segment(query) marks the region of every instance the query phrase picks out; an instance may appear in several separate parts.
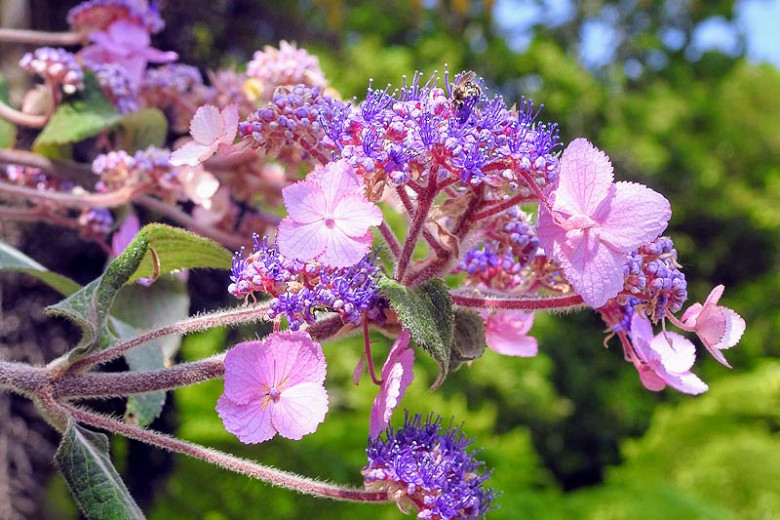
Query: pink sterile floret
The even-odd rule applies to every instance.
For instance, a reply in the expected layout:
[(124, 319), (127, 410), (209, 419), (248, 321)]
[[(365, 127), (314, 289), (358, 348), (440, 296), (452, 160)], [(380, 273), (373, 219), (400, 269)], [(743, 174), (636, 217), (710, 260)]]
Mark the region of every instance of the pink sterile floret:
[(370, 418), (369, 433), (372, 439), (376, 438), (379, 434), (387, 428), (393, 412), (402, 399), (403, 395), (413, 379), (414, 350), (409, 346), (410, 336), (409, 331), (405, 329), (395, 342), (382, 369), (382, 383), (378, 394), (374, 401)]
[(710, 293), (703, 305), (697, 302), (690, 306), (682, 315), (681, 320), (685, 326), (696, 333), (712, 356), (718, 361), (727, 367), (732, 368), (720, 351), (721, 350), (730, 348), (738, 343), (746, 328), (746, 323), (740, 315), (731, 309), (717, 304), (725, 289), (723, 285), (717, 285)]
[(282, 192), (288, 215), (279, 225), (277, 243), (281, 254), (288, 258), (306, 261), (314, 259), (329, 267), (345, 267), (357, 264), (369, 251), (372, 244), (371, 226), (378, 226), (382, 221), (382, 213), (377, 206), (366, 199), (364, 185), (347, 160), (340, 160), (317, 168), (304, 180), (284, 188)]
[(163, 63), (175, 61), (179, 56), (173, 51), (164, 52), (150, 47), (151, 42), (149, 34), (141, 25), (125, 20), (117, 20), (104, 31), (94, 31), (90, 35), (93, 44), (81, 50), (80, 55), (88, 63), (100, 64), (117, 63), (126, 69), (134, 86), (140, 85), (143, 74), (148, 62), (157, 63)]
[(237, 104), (230, 104), (220, 112), (218, 108), (212, 105), (204, 105), (197, 109), (190, 123), (190, 133), (194, 140), (186, 143), (171, 154), (169, 162), (174, 166), (185, 165), (196, 166), (209, 158), (216, 153), (224, 155), (230, 152), (234, 148), (233, 144), (237, 134), (239, 115)]
[(654, 337), (650, 320), (636, 313), (631, 319), (631, 338), (634, 350), (638, 358), (634, 362), (643, 385), (651, 391), (659, 391), (668, 385), (682, 392), (695, 395), (705, 391), (709, 388), (705, 383), (690, 371), (695, 359), (695, 346), (688, 340), (682, 336), (673, 332), (663, 331)]
[(224, 394), (218, 400), (216, 409), (226, 429), (237, 436), (244, 443), (260, 443), (272, 438), (278, 432), (281, 436), (292, 439), (300, 439), (304, 435), (314, 432), (323, 420), (328, 408), (328, 395), (323, 385), (326, 373), (326, 364), (322, 348), (305, 332), (284, 332), (272, 334), (263, 340), (240, 343), (228, 352), (225, 358)]
[(499, 311), (486, 318), (485, 327), (485, 336), (487, 347), (498, 353), (511, 356), (530, 357), (537, 355), (538, 351), (538, 343), (536, 338), (527, 335), (533, 324), (535, 314), (521, 311)]
[(624, 182), (613, 183), (613, 169), (608, 157), (585, 139), (579, 137), (567, 147), (562, 156), (558, 183), (549, 200), (550, 207), (540, 203), (537, 234), (544, 250), (562, 269), (569, 283), (588, 305), (595, 308), (601, 307), (621, 290), (624, 284), (623, 267), (626, 262), (626, 254), (655, 239), (666, 227), (671, 214), (670, 204), (662, 195), (640, 184)]

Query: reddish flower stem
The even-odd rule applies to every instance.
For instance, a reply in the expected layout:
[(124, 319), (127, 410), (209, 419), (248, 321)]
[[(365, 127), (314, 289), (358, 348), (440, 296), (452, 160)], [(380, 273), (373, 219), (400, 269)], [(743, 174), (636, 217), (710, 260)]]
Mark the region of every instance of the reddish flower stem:
[(372, 381), (378, 386), (381, 386), (382, 381), (376, 377), (371, 349), (369, 325), (364, 311), (362, 321), (364, 341), (364, 350), (368, 368), (368, 371)]
[(518, 194), (505, 201), (491, 205), (482, 211), (477, 213), (472, 217), (475, 222), (497, 214), (519, 204), (531, 202), (537, 199), (532, 197), (528, 197)]
[(108, 193), (93, 193), (79, 194), (51, 191), (45, 191), (14, 185), (0, 181), (0, 192), (14, 197), (20, 197), (30, 201), (52, 203), (59, 206), (83, 209), (90, 209), (98, 207), (109, 208), (120, 206), (129, 202), (138, 191), (139, 187), (127, 187)]
[(394, 257), (397, 258), (400, 254), (400, 245), (394, 233), (385, 220), (383, 220), (379, 227), (380, 232), (388, 247)]
[(567, 309), (584, 305), (582, 298), (578, 294), (573, 294), (562, 296), (554, 296), (535, 298), (512, 298), (502, 297), (498, 295), (487, 295), (482, 297), (474, 296), (469, 296), (455, 292), (450, 292), (453, 303), (460, 306), (481, 309), (512, 310), (525, 310), (529, 311), (544, 310), (558, 310)]
[(434, 177), (430, 177), (426, 191), (418, 196), (418, 203), (404, 243), (403, 248), (396, 267), (395, 280), (402, 280), (410, 261), (421, 231), (428, 217), (428, 213), (433, 203), (437, 189), (436, 181)]
[(390, 502), (386, 492), (372, 492), (348, 488), (317, 481), (276, 469), (193, 443), (170, 437), (164, 434), (124, 423), (103, 415), (69, 405), (62, 405), (61, 408), (72, 416), (78, 422), (108, 431), (173, 452), (183, 454), (218, 466), (224, 469), (266, 482), (270, 484), (313, 496), (353, 502)]
[(0, 150), (0, 164), (24, 166), (38, 168), (47, 173), (63, 179), (69, 180), (83, 187), (88, 188), (93, 187), (98, 177), (92, 171), (90, 166), (72, 162), (53, 160), (29, 151), (12, 149)]

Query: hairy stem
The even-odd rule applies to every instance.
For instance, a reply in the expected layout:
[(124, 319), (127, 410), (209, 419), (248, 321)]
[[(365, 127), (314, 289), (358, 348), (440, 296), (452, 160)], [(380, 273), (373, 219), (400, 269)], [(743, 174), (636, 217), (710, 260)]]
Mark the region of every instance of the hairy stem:
[(387, 222), (383, 220), (379, 227), (381, 234), (393, 256), (396, 258), (400, 255), (400, 245), (395, 235), (392, 230), (387, 223)]
[(425, 193), (420, 195), (416, 209), (412, 219), (396, 268), (395, 279), (401, 281), (403, 278), (410, 261), (421, 231), (428, 217), (428, 213), (433, 203), (437, 189), (436, 182), (434, 177), (430, 177), (428, 186)]
[(44, 172), (63, 179), (69, 180), (83, 187), (91, 188), (95, 184), (97, 177), (92, 171), (91, 167), (87, 165), (72, 162), (53, 160), (29, 151), (10, 149), (0, 150), (0, 164), (10, 164), (38, 168)]
[(10, 391), (31, 398), (37, 389), (47, 381), (47, 374), (45, 369), (40, 367), (35, 367), (25, 363), (4, 361), (0, 361), (0, 390)]
[(39, 190), (15, 185), (0, 181), (0, 193), (15, 197), (25, 198), (29, 201), (51, 203), (61, 206), (88, 210), (96, 207), (109, 208), (120, 206), (128, 203), (139, 190), (139, 187), (127, 187), (108, 193), (87, 193), (81, 194)]
[(69, 368), (69, 372), (82, 371), (91, 366), (108, 362), (121, 356), (131, 349), (161, 337), (177, 334), (182, 335), (221, 326), (229, 326), (258, 321), (266, 319), (267, 312), (269, 308), (267, 304), (258, 304), (251, 306), (243, 307), (219, 311), (212, 313), (191, 317), (177, 323), (147, 332), (110, 348), (85, 357), (75, 362)]
[(269, 484), (313, 496), (353, 502), (390, 502), (386, 492), (372, 492), (338, 486), (317, 481), (294, 474), (276, 469), (193, 443), (170, 437), (161, 433), (126, 424), (106, 416), (68, 405), (62, 407), (78, 422), (123, 435), (123, 436), (177, 453), (183, 454), (218, 466), (224, 469), (263, 481)]
[(509, 298), (505, 296), (497, 295), (492, 295), (472, 296), (454, 291), (450, 291), (450, 295), (454, 304), (460, 306), (478, 309), (499, 310), (524, 310), (528, 311), (545, 310), (563, 310), (575, 308), (584, 305), (582, 298), (576, 294), (572, 294), (561, 296), (554, 296), (534, 298), (522, 297), (524, 298)]
[(120, 397), (135, 394), (174, 389), (195, 384), (222, 377), (224, 373), (224, 353), (198, 361), (176, 365), (171, 367), (152, 371), (132, 371), (116, 373), (100, 373), (68, 374), (53, 383), (55, 397), (78, 399)]
[(48, 32), (20, 29), (0, 28), (0, 42), (7, 42), (31, 44), (40, 46), (47, 45), (67, 46), (83, 44), (88, 40), (88, 34), (81, 32)]
[(44, 115), (27, 114), (17, 110), (6, 104), (0, 100), (0, 117), (4, 118), (13, 123), (22, 126), (33, 128), (42, 128), (47, 124), (49, 117)]

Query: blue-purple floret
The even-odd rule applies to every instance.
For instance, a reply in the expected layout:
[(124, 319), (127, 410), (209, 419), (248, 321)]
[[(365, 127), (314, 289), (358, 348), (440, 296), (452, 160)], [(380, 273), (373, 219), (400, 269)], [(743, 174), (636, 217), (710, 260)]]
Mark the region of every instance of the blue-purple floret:
[(260, 239), (258, 235), (253, 235), (253, 252), (246, 257), (244, 248), (235, 253), (230, 276), (231, 282), (228, 288), (229, 293), (240, 299), (256, 292), (265, 292), (271, 294), (269, 317), (273, 319), (279, 317), (286, 317), (291, 330), (297, 330), (305, 323), (314, 323), (317, 311), (336, 311), (345, 323), (361, 324), (363, 316), (372, 321), (382, 320), (385, 302), (378, 293), (377, 280), (381, 273), (376, 253), (369, 254), (354, 266), (343, 268), (333, 268), (314, 263), (306, 263), (287, 259), (279, 253), (276, 244), (269, 244), (267, 238)]
[(659, 237), (651, 243), (641, 247), (636, 251), (628, 255), (624, 270), (624, 292), (650, 304), (649, 313), (649, 318), (655, 321), (665, 316), (667, 311), (674, 313), (680, 311), (687, 298), (687, 284), (685, 276), (679, 269), (677, 261), (677, 253), (671, 239), (667, 237)]
[(367, 488), (387, 490), (390, 496), (395, 496), (403, 508), (414, 507), (418, 510), (417, 519), (481, 519), (492, 509), (491, 504), (497, 493), (484, 485), (491, 474), (484, 470), (484, 463), (474, 460), (474, 452), (468, 453), (467, 448), (474, 442), (466, 436), (460, 427), (442, 428), (441, 419), (430, 414), (424, 419), (418, 414), (411, 418), (407, 412), (403, 426), (398, 429), (391, 427), (378, 437), (369, 441), (367, 450), (368, 464), (362, 471)]
[[(475, 80), (467, 95), (456, 103), (451, 98), (454, 86), (445, 75), (444, 90), (438, 86), (440, 79), (436, 73), (421, 85), (422, 74), (416, 73), (409, 84), (393, 92), (389, 87), (379, 90), (369, 86), (365, 101), (356, 106), (343, 105), (329, 109), (322, 123), (325, 135), (320, 144), (333, 150), (334, 157), (347, 159), (360, 172), (385, 171), (392, 183), (403, 184), (414, 178), (436, 174), (440, 179), (455, 175), (458, 182), (473, 186), (492, 180), (506, 182), (506, 171), (510, 171), (516, 186), (530, 180), (543, 187), (554, 180), (558, 169), (557, 149), (560, 144), (556, 125), (547, 125), (537, 121), (540, 111), (524, 98), (518, 112), (509, 109), (501, 96), (487, 97), (480, 79)], [(519, 174), (519, 169), (526, 170), (524, 175)]]

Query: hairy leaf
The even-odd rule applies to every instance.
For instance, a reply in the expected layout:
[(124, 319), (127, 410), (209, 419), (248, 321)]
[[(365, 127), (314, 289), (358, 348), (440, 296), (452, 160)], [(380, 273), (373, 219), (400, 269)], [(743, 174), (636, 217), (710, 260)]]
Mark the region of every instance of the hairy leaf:
[(378, 282), (379, 290), (389, 301), (392, 308), (396, 313), (404, 328), (409, 329), (412, 338), (434, 358), (440, 367), (440, 374), (432, 388), (438, 387), (445, 378), (450, 366), (451, 346), (453, 339), (453, 308), (445, 283), (439, 279), (432, 279), (414, 289), (407, 288), (398, 282), (384, 276)]
[(126, 116), (119, 122), (118, 127), (120, 138), (120, 143), (119, 148), (131, 153), (139, 150), (143, 150), (151, 146), (160, 147), (164, 145), (167, 132), (167, 121), (163, 113), (158, 108), (147, 108)]
[(70, 419), (55, 457), (56, 464), (81, 509), (87, 518), (98, 520), (118, 519), (144, 519), (144, 514), (135, 502), (110, 460), (108, 439), (106, 435), (83, 428)]
[(39, 153), (43, 153), (50, 148), (44, 145), (74, 143), (95, 135), (104, 130), (109, 128), (121, 120), (122, 116), (102, 92), (99, 84), (93, 73), (87, 72), (84, 79), (85, 88), (77, 95), (73, 96), (73, 100), (61, 104), (34, 143), (33, 150)]
[[(17, 129), (16, 125), (0, 117), (0, 148), (12, 148), (16, 141)], [(1, 74), (0, 77), (0, 100), (7, 104), (8, 102), (8, 91), (6, 83)]]
[(454, 312), (454, 330), (451, 354), (449, 368), (451, 371), (455, 370), (464, 362), (472, 361), (482, 357), (487, 346), (485, 339), (485, 327), (483, 318), (474, 311), (460, 308), (456, 308)]

